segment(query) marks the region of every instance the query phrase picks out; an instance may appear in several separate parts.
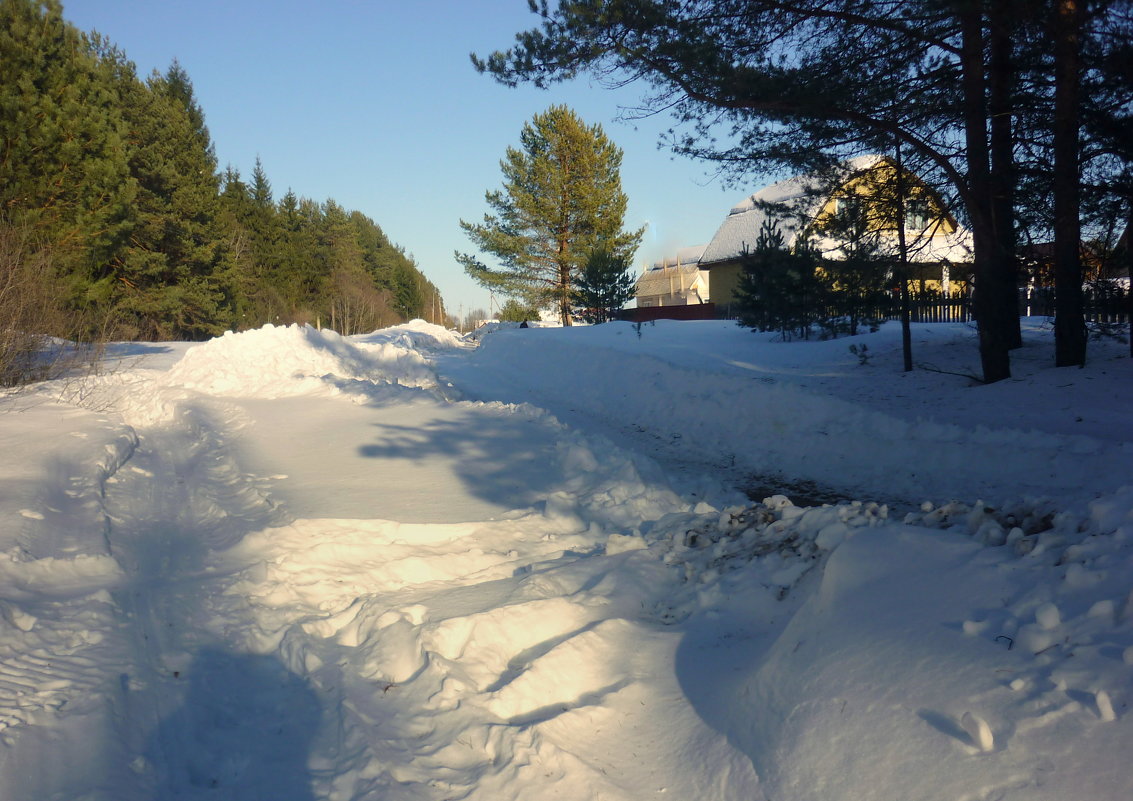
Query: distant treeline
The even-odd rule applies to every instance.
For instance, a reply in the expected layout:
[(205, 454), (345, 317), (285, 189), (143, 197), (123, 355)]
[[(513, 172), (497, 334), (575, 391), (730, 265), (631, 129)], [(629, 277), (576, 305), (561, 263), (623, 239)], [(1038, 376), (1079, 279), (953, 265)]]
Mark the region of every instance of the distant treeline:
[(13, 315), (5, 313), (6, 287), (36, 287), (35, 305), (53, 304), (35, 315), (14, 315), (49, 334), (74, 337), (109, 336), (134, 339), (199, 339), (268, 323), (321, 323), (348, 334), (420, 317), (441, 323), (445, 318), (440, 294), (399, 246), (392, 243), (374, 221), (331, 200), (319, 203), (288, 192), (277, 200), (259, 159), (248, 180), (233, 169), (219, 170), (214, 148), (188, 75), (175, 61), (167, 71), (141, 79), (124, 53), (96, 33), (86, 34), (65, 21), (58, 0), (0, 0), (0, 292), (0, 310), (14, 326)]

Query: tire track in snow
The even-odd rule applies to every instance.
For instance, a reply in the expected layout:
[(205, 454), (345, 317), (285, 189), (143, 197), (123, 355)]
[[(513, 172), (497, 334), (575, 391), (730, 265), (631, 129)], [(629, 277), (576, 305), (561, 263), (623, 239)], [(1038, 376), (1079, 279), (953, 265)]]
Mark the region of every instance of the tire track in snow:
[(202, 407), (182, 409), (173, 424), (144, 430), (135, 456), (106, 494), (106, 508), (111, 523), (108, 536), (111, 552), (124, 574), (123, 585), (112, 594), (120, 612), (126, 664), (121, 677), (125, 697), (118, 712), (118, 725), (132, 752), (142, 759), (135, 766), (143, 781), (175, 789), (194, 747), (187, 733), (162, 723), (177, 713), (190, 691), (191, 667), (203, 648), (225, 647), (212, 624), (214, 603), (232, 577), (206, 568), (209, 551), (236, 544), (247, 532), (276, 523), (280, 513), (239, 469), (225, 447), (225, 415)]

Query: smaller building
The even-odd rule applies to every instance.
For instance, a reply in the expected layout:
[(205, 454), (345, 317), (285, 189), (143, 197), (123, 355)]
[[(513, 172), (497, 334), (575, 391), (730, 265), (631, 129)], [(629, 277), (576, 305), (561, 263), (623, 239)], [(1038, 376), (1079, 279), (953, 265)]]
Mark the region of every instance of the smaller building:
[(655, 263), (641, 275), (637, 281), (635, 295), (638, 308), (695, 305), (710, 302), (707, 276), (698, 266), (706, 247), (702, 245), (680, 249), (674, 258)]

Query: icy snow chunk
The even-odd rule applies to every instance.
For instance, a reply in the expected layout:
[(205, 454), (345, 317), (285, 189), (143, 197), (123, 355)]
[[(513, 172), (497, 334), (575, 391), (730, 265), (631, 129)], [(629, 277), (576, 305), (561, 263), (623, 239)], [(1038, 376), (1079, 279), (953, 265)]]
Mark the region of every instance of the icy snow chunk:
[(1036, 609), (1035, 616), (1036, 621), (1041, 628), (1048, 631), (1055, 629), (1061, 624), (1061, 616), (1058, 608), (1055, 604), (1047, 602), (1041, 605)]
[(24, 611), (14, 604), (0, 602), (0, 617), (15, 627), (25, 632), (31, 631), (34, 627), (37, 621), (36, 617)]
[(1055, 642), (1055, 635), (1049, 630), (1037, 624), (1027, 624), (1020, 628), (1016, 636), (1016, 642), (1019, 647), (1032, 653), (1037, 654), (1050, 648)]
[(1108, 599), (1098, 601), (1093, 604), (1088, 612), (1088, 617), (1095, 618), (1102, 618), (1110, 622), (1114, 622), (1116, 618), (1116, 607), (1112, 599)]
[(981, 523), (975, 535), (976, 540), (986, 545), (994, 547), (1003, 545), (1007, 540), (1008, 534), (998, 522), (993, 519), (987, 519)]
[(1099, 716), (1101, 720), (1108, 722), (1116, 720), (1116, 715), (1110, 698), (1108, 694), (1105, 690), (1098, 690), (1095, 695), (1095, 700)]
[(965, 635), (970, 636), (977, 636), (982, 634), (988, 629), (988, 621), (981, 621), (965, 620), (962, 625), (962, 629)]
[(972, 743), (981, 751), (985, 753), (991, 752), (994, 748), (994, 738), (990, 727), (983, 718), (970, 712), (965, 712), (960, 721), (962, 727), (971, 739)]
[(371, 678), (384, 679), (394, 683), (402, 683), (408, 681), (424, 666), (425, 656), (419, 640), (419, 628), (399, 616), (397, 621), (382, 628), (376, 637), (367, 644), (371, 646), (367, 655), (363, 674)]

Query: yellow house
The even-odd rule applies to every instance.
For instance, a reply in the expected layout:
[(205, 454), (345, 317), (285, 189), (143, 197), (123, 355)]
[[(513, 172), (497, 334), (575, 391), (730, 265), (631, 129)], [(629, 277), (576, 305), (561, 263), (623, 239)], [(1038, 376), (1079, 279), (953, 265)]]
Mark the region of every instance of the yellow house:
[[(725, 315), (735, 295), (746, 253), (753, 251), (766, 221), (775, 220), (789, 250), (806, 244), (827, 259), (844, 259), (853, 243), (847, 240), (847, 225), (839, 224), (850, 219), (865, 220), (860, 226), (872, 237), (877, 253), (896, 262), (900, 254), (896, 208), (897, 165), (890, 157), (873, 155), (848, 160), (832, 190), (829, 181), (814, 175), (796, 176), (753, 193), (733, 207), (705, 249), (699, 267), (708, 274), (711, 297)], [(912, 276), (922, 287), (950, 292), (967, 280), (972, 251), (971, 234), (946, 211), (937, 194), (918, 177), (904, 172), (904, 229), (907, 257), (913, 268)]]

